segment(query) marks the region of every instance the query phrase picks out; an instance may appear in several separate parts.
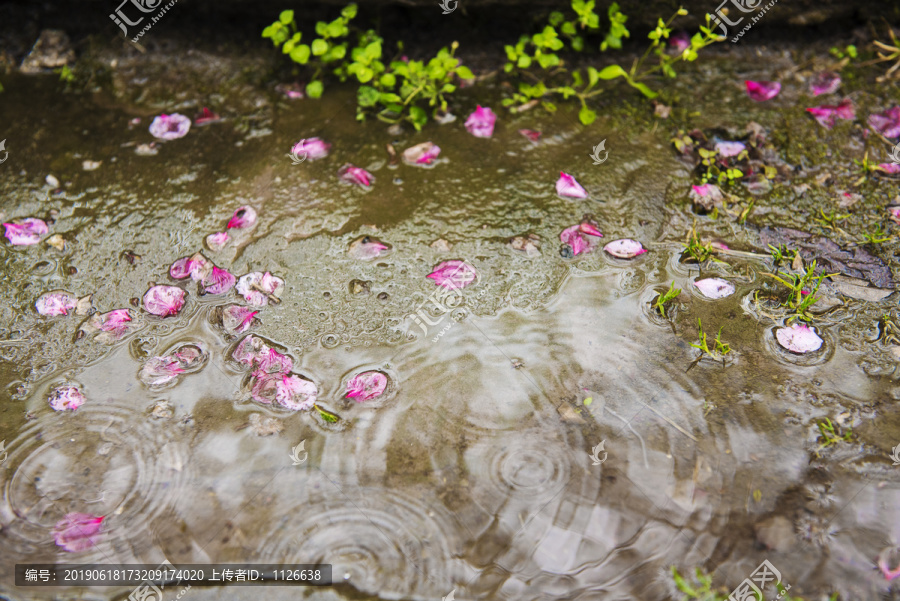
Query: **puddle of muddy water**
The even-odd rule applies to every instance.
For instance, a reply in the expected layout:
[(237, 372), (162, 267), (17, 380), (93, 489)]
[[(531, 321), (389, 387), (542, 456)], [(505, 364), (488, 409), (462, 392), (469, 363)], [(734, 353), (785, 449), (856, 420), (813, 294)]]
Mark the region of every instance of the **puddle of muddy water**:
[[(764, 259), (730, 256), (703, 271), (735, 283), (735, 295), (712, 302), (693, 291), (699, 270), (680, 261), (681, 242), (696, 217), (682, 206), (693, 175), (673, 154), (665, 132), (629, 127), (627, 115), (613, 111), (585, 129), (569, 113), (502, 115), (492, 139), (474, 139), (457, 123), (391, 137), (379, 123), (356, 124), (351, 94), (337, 90), (322, 102), (290, 102), (264, 94), (255, 115), (229, 115), (143, 157), (134, 148), (152, 141), (143, 119), (83, 95), (59, 95), (49, 80), (13, 78), (1, 98), (14, 159), (2, 167), (3, 219), (52, 216), (65, 248), (1, 246), (0, 349), (5, 397), (0, 409), (0, 435), (8, 455), (0, 467), (0, 595), (17, 600), (48, 598), (48, 589), (13, 587), (13, 566), (24, 563), (328, 563), (334, 567), (335, 588), (303, 592), (312, 599), (438, 599), (455, 589), (460, 599), (666, 599), (678, 597), (667, 569), (700, 566), (730, 591), (767, 558), (798, 595), (837, 591), (845, 598), (874, 598), (886, 585), (874, 562), (882, 548), (898, 544), (898, 479), (883, 454), (898, 434), (895, 415), (883, 407), (899, 397), (889, 346), (874, 342), (878, 317), (895, 311), (895, 297), (868, 303), (845, 298), (816, 322), (825, 347), (810, 357), (790, 356), (773, 341), (776, 324), (753, 303), (753, 291), (770, 284)], [(331, 424), (316, 411), (290, 412), (251, 401), (248, 372), (231, 357), (238, 340), (215, 323), (216, 308), (241, 301), (236, 294), (199, 296), (196, 283), (167, 276), (172, 261), (199, 251), (236, 275), (267, 270), (286, 281), (281, 303), (261, 308), (254, 333), (293, 357), (293, 371), (316, 383), (320, 407), (341, 417)], [(96, 310), (132, 309), (132, 328), (114, 344), (76, 335), (86, 317), (40, 317), (33, 308), (38, 295), (57, 288), (91, 298)], [(630, 261), (612, 258), (599, 248), (571, 260), (560, 256), (559, 233), (589, 215), (609, 240), (634, 237), (650, 250)], [(434, 310), (432, 268), (451, 258), (468, 262), (479, 274), (456, 312)], [(201, 368), (164, 386), (148, 387), (137, 377), (147, 360), (188, 343), (207, 354)], [(70, 554), (55, 546), (51, 528), (70, 511), (106, 516), (98, 545)], [(154, 282), (185, 288), (188, 302), (178, 316), (160, 319), (132, 306)], [(433, 169), (389, 165), (386, 142), (402, 149), (429, 139), (441, 145), (440, 159)], [(252, 205), (260, 220), (217, 253), (204, 247), (205, 235), (223, 230), (234, 209)], [(378, 400), (357, 403), (343, 397), (350, 378), (369, 369), (388, 375), (388, 392)], [(733, 347), (726, 364), (696, 359), (697, 317)], [(293, 166), (286, 154), (298, 139), (315, 135), (333, 144), (330, 157)], [(705, 234), (754, 251), (750, 230), (707, 219), (698, 226)], [(87, 400), (76, 412), (56, 413), (46, 403), (52, 389), (63, 384), (80, 386)], [(335, 172), (347, 161), (373, 172), (377, 183), (368, 191), (336, 184)], [(371, 261), (355, 260), (346, 249), (366, 234), (392, 245), (390, 252)], [(822, 449), (816, 424), (827, 416), (858, 438)], [(650, 304), (672, 281), (682, 290), (671, 322), (658, 317)], [(589, 200), (560, 199), (552, 186), (563, 169), (589, 190)], [(128, 588), (55, 589), (64, 598), (125, 599)], [(263, 589), (194, 589), (190, 597), (246, 599)], [(510, 236), (539, 235), (541, 254), (530, 256), (507, 246)], [(763, 208), (760, 226), (788, 210), (777, 194)], [(611, 158), (598, 167), (586, 155), (603, 138)], [(295, 598), (296, 589), (269, 587), (266, 598)], [(303, 441), (308, 460), (294, 466), (291, 450)], [(537, 144), (518, 134), (521, 127), (545, 132)], [(770, 539), (755, 533), (758, 523), (779, 525)], [(422, 306), (433, 325), (419, 327), (412, 315)], [(85, 159), (104, 161), (96, 171), (81, 170)], [(62, 186), (54, 191), (43, 180), (52, 171)], [(463, 115), (476, 100), (464, 98)]]

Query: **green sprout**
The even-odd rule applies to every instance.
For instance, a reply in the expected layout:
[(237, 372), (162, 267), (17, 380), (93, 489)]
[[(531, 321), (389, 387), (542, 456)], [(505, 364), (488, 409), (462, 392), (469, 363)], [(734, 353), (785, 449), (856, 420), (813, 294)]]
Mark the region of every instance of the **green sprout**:
[(684, 249), (683, 253), (686, 253), (695, 263), (702, 264), (709, 260), (719, 261), (713, 257), (714, 250), (711, 242), (703, 243), (700, 237), (693, 227), (688, 234), (686, 241), (683, 245)]
[(836, 222), (841, 221), (850, 217), (850, 213), (844, 214), (837, 213), (833, 209), (828, 215), (820, 207), (819, 212), (821, 216), (820, 218), (815, 218), (814, 220), (825, 228), (833, 231), (837, 229)]
[(682, 291), (681, 289), (676, 289), (674, 280), (672, 282), (669, 289), (663, 293), (657, 296), (654, 306), (657, 311), (665, 318), (666, 317), (665, 306), (679, 296)]
[[(790, 264), (792, 264), (800, 258), (799, 251), (795, 249), (788, 249), (786, 245), (780, 245), (777, 247), (770, 244), (768, 245), (773, 261), (773, 266), (776, 268), (786, 261)], [(788, 257), (788, 253), (792, 253), (789, 261)]]
[(732, 351), (729, 345), (721, 341), (722, 326), (719, 330), (714, 340), (714, 344), (713, 349), (709, 349), (707, 333), (703, 331), (702, 322), (698, 317), (698, 342), (689, 345), (700, 350), (700, 354), (691, 364), (688, 368), (688, 371), (701, 361), (705, 356), (715, 361), (720, 361), (725, 365), (726, 355)]
[(72, 69), (68, 65), (64, 65), (60, 68), (54, 69), (54, 72), (59, 74), (59, 80), (68, 83), (74, 82), (76, 78)]
[(839, 59), (849, 58), (853, 59), (857, 58), (858, 54), (857, 49), (855, 45), (847, 45), (843, 50), (837, 47), (833, 47), (828, 51), (831, 55)]
[[(817, 267), (815, 259), (801, 274), (791, 274), (779, 272), (766, 274), (782, 284), (791, 292), (781, 306), (791, 311), (787, 324), (796, 319), (809, 322), (813, 320), (813, 316), (810, 311), (811, 306), (818, 300), (816, 294), (823, 280), (838, 275), (838, 273), (814, 275)], [(779, 277), (779, 273), (784, 277)]]
[(863, 243), (874, 244), (879, 244), (891, 240), (893, 236), (883, 231), (881, 224), (877, 224), (874, 230), (863, 234)]
[(821, 450), (833, 444), (836, 444), (841, 441), (850, 441), (853, 435), (851, 430), (848, 428), (843, 434), (839, 434), (838, 430), (827, 416), (823, 421), (816, 423), (821, 434), (819, 438), (820, 440), (824, 441), (819, 450)]
[[(717, 163), (718, 150), (712, 149), (699, 148), (698, 153), (700, 157), (702, 165), (706, 166), (706, 172), (702, 177), (702, 183), (706, 183), (714, 180), (719, 184), (732, 183), (744, 176), (743, 172), (739, 169), (730, 167), (720, 168)], [(739, 160), (746, 157), (747, 151), (743, 150), (735, 159)]]
[(680, 575), (675, 566), (671, 566), (671, 570), (673, 579), (678, 590), (685, 594), (681, 601), (726, 601), (728, 597), (727, 592), (723, 592), (722, 589), (714, 590), (712, 587), (712, 578), (709, 574), (704, 574), (698, 566), (695, 572), (695, 582), (689, 583), (684, 577)]

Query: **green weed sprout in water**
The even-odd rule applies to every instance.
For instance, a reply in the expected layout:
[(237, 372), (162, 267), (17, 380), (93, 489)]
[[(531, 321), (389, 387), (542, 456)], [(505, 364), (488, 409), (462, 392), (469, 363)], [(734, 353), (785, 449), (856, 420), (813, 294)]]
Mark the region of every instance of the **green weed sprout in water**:
[(829, 446), (842, 441), (851, 441), (853, 433), (849, 428), (842, 434), (840, 434), (835, 426), (827, 416), (822, 422), (818, 422), (817, 426), (821, 434), (820, 438), (823, 442), (822, 446), (819, 449), (819, 451)]
[(786, 273), (778, 271), (765, 274), (784, 285), (789, 291), (789, 296), (781, 305), (790, 312), (787, 323), (797, 319), (808, 322), (813, 321), (813, 316), (810, 312), (810, 308), (817, 300), (816, 294), (823, 280), (839, 274), (815, 274), (817, 267), (815, 259), (802, 273)]
[[(597, 87), (600, 82), (621, 78), (648, 98), (655, 98), (658, 94), (641, 81), (658, 72), (673, 79), (676, 75), (673, 65), (680, 61), (691, 62), (697, 59), (700, 50), (725, 38), (712, 32), (708, 14), (705, 25), (690, 39), (690, 46), (678, 55), (667, 54), (665, 41), (671, 33), (671, 24), (676, 17), (687, 15), (687, 11), (681, 8), (667, 21), (659, 20), (656, 28), (648, 36), (651, 42), (643, 56), (626, 69), (616, 63), (599, 70), (593, 67), (569, 71), (559, 53), (565, 51), (580, 52), (584, 50), (590, 37), (601, 33), (599, 16), (594, 12), (595, 0), (572, 0), (571, 5), (574, 16), (557, 11), (553, 12), (543, 30), (530, 36), (522, 35), (516, 44), (504, 46), (508, 61), (503, 70), (519, 80), (513, 96), (503, 100), (503, 105), (516, 112), (540, 104), (551, 113), (557, 108), (552, 99), (560, 96), (563, 100), (576, 97), (581, 105), (578, 118), (582, 124), (589, 125), (597, 118), (596, 112), (588, 107), (587, 101), (605, 91), (604, 87)], [(608, 28), (599, 47), (601, 52), (621, 48), (623, 39), (631, 36), (625, 25), (627, 17), (620, 12), (618, 3), (612, 3), (607, 10)], [(644, 66), (651, 53), (657, 60), (654, 66)]]
[(682, 291), (683, 290), (675, 288), (675, 282), (673, 281), (670, 286), (669, 290), (657, 296), (654, 306), (657, 311), (665, 318), (667, 317), (665, 310), (666, 305), (670, 303), (679, 296)]
[(708, 357), (715, 361), (722, 361), (724, 367), (726, 355), (731, 352), (730, 345), (722, 342), (721, 337), (722, 328), (721, 326), (714, 340), (714, 345), (712, 349), (709, 348), (707, 334), (703, 329), (701, 319), (698, 318), (698, 343), (693, 343), (689, 346), (699, 349), (701, 353), (688, 369), (694, 366), (704, 357)]
[[(673, 580), (679, 591), (685, 594), (680, 601), (729, 601), (729, 594), (724, 588), (712, 588), (712, 576), (703, 572), (700, 568), (696, 568), (693, 582), (689, 582), (686, 578), (679, 573), (676, 567), (672, 565), (671, 570)], [(794, 597), (788, 594), (787, 588), (780, 582), (775, 584), (779, 593), (778, 597), (779, 601), (805, 601), (800, 597)], [(829, 601), (837, 601), (837, 592), (829, 596)], [(754, 594), (751, 598), (755, 601), (757, 598)]]
[(875, 229), (869, 232), (865, 232), (863, 235), (863, 239), (862, 243), (869, 244), (880, 244), (891, 240), (893, 236), (883, 231), (881, 224), (876, 224)]
[(683, 245), (684, 249), (682, 254), (686, 254), (694, 263), (702, 264), (709, 260), (718, 261), (713, 255), (715, 251), (714, 250), (711, 242), (704, 243), (693, 227), (689, 232), (686, 241)]

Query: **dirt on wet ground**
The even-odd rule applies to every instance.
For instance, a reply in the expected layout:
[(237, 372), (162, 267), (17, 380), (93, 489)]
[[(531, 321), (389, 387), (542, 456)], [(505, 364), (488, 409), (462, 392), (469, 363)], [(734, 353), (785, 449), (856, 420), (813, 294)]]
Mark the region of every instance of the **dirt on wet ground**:
[[(335, 82), (320, 100), (290, 99), (275, 88), (303, 79), (265, 39), (227, 37), (188, 11), (192, 28), (177, 22), (179, 5), (137, 47), (111, 35), (71, 35), (75, 62), (58, 46), (46, 58), (69, 63), (75, 79), (17, 71), (29, 48), (8, 39), (0, 105), (7, 160), (0, 164), (3, 222), (33, 216), (47, 221), (50, 230), (36, 246), (0, 245), (0, 373), (2, 377), (0, 479), (0, 598), (127, 599), (129, 587), (15, 588), (15, 563), (328, 563), (336, 584), (329, 588), (190, 588), (196, 599), (291, 598), (364, 599), (458, 599), (681, 599), (670, 572), (711, 574), (713, 587), (730, 592), (767, 559), (796, 598), (898, 599), (897, 589), (876, 565), (882, 556), (892, 569), (900, 558), (900, 471), (897, 367), (900, 356), (898, 228), (889, 206), (900, 205), (900, 179), (863, 164), (890, 163), (891, 140), (874, 134), (866, 118), (900, 103), (897, 80), (877, 82), (887, 67), (836, 58), (830, 49), (871, 42), (872, 27), (776, 40), (759, 23), (741, 41), (716, 44), (672, 80), (651, 82), (662, 94), (654, 102), (618, 85), (592, 101), (598, 121), (583, 127), (575, 103), (512, 114), (500, 106), (509, 91), (493, 41), (458, 52), (484, 80), (453, 95), (453, 123), (391, 129), (377, 120), (356, 121), (355, 89)], [(201, 295), (197, 282), (170, 278), (172, 262), (198, 252), (235, 275), (268, 271), (285, 281), (279, 302), (261, 307), (249, 332), (231, 333), (222, 325), (222, 307), (246, 302), (236, 293)], [(248, 333), (292, 358), (294, 372), (316, 384), (319, 410), (291, 411), (252, 400), (252, 376), (234, 352)], [(776, 333), (789, 326), (785, 287), (771, 276), (805, 271), (815, 261), (823, 280), (808, 319), (823, 345), (809, 354), (789, 353)], [(733, 162), (747, 177), (721, 185), (723, 198), (704, 208), (690, 194), (705, 172), (696, 149), (739, 140), (749, 151)], [(68, 553), (54, 543), (53, 526), (71, 511), (106, 516), (100, 542), (84, 552)], [(466, 261), (478, 274), (452, 311), (434, 301), (435, 283), (425, 276), (448, 260)], [(160, 386), (141, 381), (147, 362), (187, 345), (203, 353), (200, 366)], [(205, 106), (222, 116), (176, 140), (158, 141), (147, 130), (159, 113), (198, 115)], [(161, 318), (145, 312), (139, 299), (155, 284), (184, 289), (187, 303), (175, 316)], [(54, 289), (90, 299), (93, 315), (41, 316), (34, 302)], [(127, 308), (133, 319), (122, 338), (79, 334), (94, 315)], [(254, 208), (259, 219), (216, 252), (206, 242), (242, 205)], [(346, 399), (347, 383), (366, 370), (387, 375), (386, 393), (370, 402)], [(604, 234), (593, 250), (573, 256), (559, 234), (587, 220)], [(392, 161), (391, 154), (430, 140), (442, 151), (429, 169)], [(856, 116), (825, 129), (804, 109), (851, 100)], [(477, 105), (493, 107), (498, 117), (492, 138), (475, 138), (462, 124)], [(296, 141), (313, 136), (332, 144), (327, 158), (295, 164), (289, 154)], [(86, 401), (75, 411), (54, 412), (47, 400), (60, 386), (78, 386)], [(369, 190), (339, 182), (336, 171), (347, 162), (364, 168), (376, 178)], [(623, 238), (638, 240), (648, 252), (623, 260), (601, 250), (604, 243)], [(381, 257), (360, 261), (348, 249), (366, 235), (391, 246)], [(748, 98), (743, 81), (781, 81), (781, 93), (764, 103)], [(717, 331), (731, 352), (698, 360), (699, 319), (711, 345)], [(728, 298), (709, 300), (693, 282), (720, 277), (736, 289)], [(564, 170), (589, 192), (586, 199), (560, 198), (553, 187)], [(813, 98), (809, 81), (825, 70), (841, 74), (841, 88)], [(684, 253), (691, 232), (714, 253), (699, 263)], [(681, 291), (662, 316), (653, 303), (673, 284)], [(609, 155), (600, 165), (588, 156), (602, 140)], [(36, 39), (42, 26), (28, 19), (21, 29)], [(782, 248), (788, 258), (776, 265), (771, 247)], [(519, 133), (521, 128), (542, 132), (537, 142)], [(300, 442), (308, 459), (295, 466)], [(641, 50), (627, 46), (625, 65)]]

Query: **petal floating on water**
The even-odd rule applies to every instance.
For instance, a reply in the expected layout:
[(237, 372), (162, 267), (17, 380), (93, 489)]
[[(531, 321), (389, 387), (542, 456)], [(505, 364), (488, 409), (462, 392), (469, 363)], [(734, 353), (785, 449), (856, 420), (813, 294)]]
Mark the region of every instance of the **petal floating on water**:
[(72, 512), (56, 523), (53, 530), (56, 545), (69, 552), (77, 552), (89, 549), (96, 545), (100, 539), (99, 535), (102, 523), (105, 517), (82, 513)]
[(497, 116), (490, 108), (478, 106), (468, 117), (465, 123), (465, 127), (469, 133), (476, 137), (485, 138), (489, 138), (492, 136)]
[(755, 81), (747, 80), (745, 83), (749, 97), (755, 101), (760, 102), (769, 100), (777, 95), (781, 89), (781, 83), (773, 81)]
[(816, 334), (815, 330), (804, 324), (794, 324), (791, 326), (779, 329), (776, 333), (776, 338), (779, 344), (784, 348), (794, 353), (803, 354), (818, 350), (823, 344), (823, 339)]
[(543, 133), (538, 131), (527, 129), (520, 129), (519, 133), (527, 138), (533, 142), (537, 142)]
[(477, 278), (477, 273), (474, 267), (460, 260), (449, 260), (441, 263), (429, 274), (426, 277), (434, 280), (437, 285), (444, 288), (463, 288), (475, 282)]
[(85, 396), (77, 386), (63, 386), (55, 389), (51, 394), (48, 400), (52, 409), (56, 411), (61, 411), (70, 410), (74, 411), (86, 401)]
[(248, 303), (255, 306), (266, 306), (272, 299), (278, 303), (280, 294), (284, 286), (284, 280), (275, 276), (268, 272), (251, 272), (241, 277), (236, 284), (236, 291), (243, 296)]
[(253, 225), (257, 219), (257, 212), (251, 206), (240, 206), (234, 213), (232, 217), (227, 224), (227, 228), (245, 228)]
[(358, 402), (370, 400), (379, 396), (385, 391), (387, 384), (387, 376), (381, 372), (375, 371), (367, 371), (359, 374), (354, 377), (348, 382), (345, 396), (348, 398), (353, 398)]
[(721, 278), (708, 278), (694, 281), (694, 286), (696, 286), (703, 296), (712, 299), (718, 299), (727, 297), (731, 295), (735, 292), (735, 288), (733, 284)]
[(276, 382), (276, 397), (277, 402), (288, 409), (297, 410), (306, 410), (310, 409), (314, 406), (317, 399), (318, 390), (314, 382), (300, 377), (294, 374), (284, 375)]
[(235, 334), (244, 332), (259, 321), (254, 318), (260, 311), (238, 305), (230, 305), (223, 309), (222, 316), (223, 327), (229, 332)]
[(436, 157), (441, 153), (441, 148), (429, 141), (418, 144), (407, 149), (402, 153), (402, 157), (405, 163), (412, 165), (423, 166), (430, 166)]
[(195, 117), (194, 121), (196, 125), (200, 125), (220, 121), (221, 117), (217, 114), (211, 111), (205, 106), (200, 114), (199, 112)]
[(644, 253), (648, 252), (639, 241), (631, 239), (621, 239), (610, 242), (604, 246), (604, 250), (613, 256), (625, 259), (629, 259)]
[(211, 272), (202, 282), (204, 294), (221, 294), (226, 292), (235, 286), (236, 280), (235, 276), (226, 270), (213, 266)]
[(150, 288), (145, 294), (143, 298), (143, 303), (144, 307), (149, 313), (163, 317), (175, 315), (179, 312), (184, 305), (185, 291), (178, 287), (163, 285), (158, 285)]
[(569, 198), (584, 199), (588, 197), (586, 190), (576, 181), (574, 177), (564, 172), (560, 172), (560, 176), (556, 184), (556, 190), (558, 195)]
[(185, 116), (177, 113), (168, 115), (164, 114), (155, 117), (149, 128), (150, 134), (159, 139), (170, 140), (181, 138), (187, 134), (191, 126), (191, 120)]
[(303, 139), (296, 143), (292, 148), (291, 152), (299, 157), (305, 157), (309, 160), (312, 161), (326, 157), (330, 152), (331, 144), (325, 142), (316, 136), (312, 138)]
[(49, 232), (48, 227), (43, 220), (35, 218), (26, 218), (9, 223), (3, 223), (6, 237), (12, 245), (33, 245), (40, 242), (40, 236)]
[(215, 252), (221, 250), (226, 245), (230, 238), (227, 232), (216, 232), (218, 233), (209, 234), (206, 238), (206, 243), (210, 250)]
[(386, 244), (375, 238), (370, 236), (364, 236), (351, 243), (348, 252), (353, 258), (361, 260), (370, 260), (385, 254), (391, 249), (390, 245)]
[(348, 163), (339, 168), (338, 177), (343, 181), (363, 187), (368, 188), (372, 186), (375, 180), (374, 176), (365, 170)]
[(74, 295), (62, 290), (57, 290), (45, 293), (37, 299), (35, 306), (39, 314), (46, 316), (68, 315), (68, 312), (76, 307), (78, 300)]
[(158, 356), (150, 358), (144, 365), (139, 375), (140, 380), (150, 387), (157, 387), (162, 386), (172, 381), (179, 375), (184, 373), (181, 363), (177, 358), (168, 356)]

